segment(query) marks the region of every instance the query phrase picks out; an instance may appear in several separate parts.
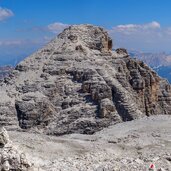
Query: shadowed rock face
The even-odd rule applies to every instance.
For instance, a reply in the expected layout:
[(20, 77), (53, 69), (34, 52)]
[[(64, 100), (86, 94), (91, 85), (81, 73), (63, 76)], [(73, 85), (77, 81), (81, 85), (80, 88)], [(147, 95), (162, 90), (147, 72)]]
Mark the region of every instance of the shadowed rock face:
[(17, 66), (15, 70), (11, 73), (9, 78), (1, 85), (0, 94), (3, 97), (0, 102), (0, 123), (4, 125), (15, 125), (19, 123), (20, 127), (26, 129), (37, 127), (48, 134), (60, 135), (70, 133), (80, 133), (91, 134), (103, 128), (116, 123), (136, 119), (145, 116), (161, 114), (170, 114), (171, 110), (171, 93), (170, 86), (167, 81), (162, 79), (143, 62), (130, 58), (125, 49), (118, 49), (112, 52), (112, 40), (102, 28), (90, 25), (81, 25), (77, 26), (72, 26), (66, 29), (45, 47), (23, 61)]

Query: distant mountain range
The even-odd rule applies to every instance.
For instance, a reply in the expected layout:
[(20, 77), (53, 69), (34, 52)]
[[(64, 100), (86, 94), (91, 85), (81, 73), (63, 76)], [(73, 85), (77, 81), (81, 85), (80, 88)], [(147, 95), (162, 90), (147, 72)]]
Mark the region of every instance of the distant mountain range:
[(168, 54), (164, 52), (160, 53), (145, 53), (137, 51), (129, 51), (129, 53), (131, 57), (139, 59), (143, 61), (158, 73), (161, 77), (166, 78), (171, 84), (171, 54)]
[(6, 55), (2, 56), (1, 54), (0, 58), (0, 67), (9, 66), (13, 66), (13, 67), (17, 65), (17, 64), (28, 56), (28, 54), (21, 54), (19, 55), (14, 55), (16, 56), (12, 55), (14, 56)]
[(11, 66), (3, 66), (1, 67), (0, 68), (0, 80), (9, 75), (9, 74), (14, 68)]
[(162, 66), (154, 69), (161, 77), (166, 78), (171, 84), (171, 66)]

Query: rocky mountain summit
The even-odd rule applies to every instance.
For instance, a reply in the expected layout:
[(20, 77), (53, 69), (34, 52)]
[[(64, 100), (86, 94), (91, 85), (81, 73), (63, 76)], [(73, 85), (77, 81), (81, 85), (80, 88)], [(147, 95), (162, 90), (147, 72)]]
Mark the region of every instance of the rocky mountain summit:
[(170, 86), (166, 80), (162, 79), (150, 68), (144, 63), (130, 57), (125, 49), (118, 49), (112, 52), (112, 41), (107, 32), (102, 28), (90, 25), (74, 25), (66, 29), (47, 45), (17, 65), (8, 78), (5, 78), (0, 87), (0, 93), (1, 97), (0, 104), (0, 124), (12, 129), (15, 125), (19, 125), (23, 129), (29, 129), (44, 132), (45, 134), (58, 135), (73, 133), (93, 134), (93, 133), (111, 125), (120, 122), (129, 121), (146, 116), (162, 114), (170, 114), (171, 110), (171, 93)]

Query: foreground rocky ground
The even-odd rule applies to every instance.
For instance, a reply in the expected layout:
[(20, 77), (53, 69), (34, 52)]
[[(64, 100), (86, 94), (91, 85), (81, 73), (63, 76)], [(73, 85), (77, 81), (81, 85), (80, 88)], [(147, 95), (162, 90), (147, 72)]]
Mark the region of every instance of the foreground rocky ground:
[(34, 133), (15, 131), (9, 131), (10, 137), (18, 150), (25, 152), (28, 161), (34, 164), (34, 170), (58, 171), (138, 171), (147, 171), (151, 163), (156, 165), (156, 169), (171, 170), (171, 116), (166, 115), (164, 116), (159, 115), (132, 121), (115, 125), (105, 129), (93, 135), (72, 134), (59, 137), (50, 136)]

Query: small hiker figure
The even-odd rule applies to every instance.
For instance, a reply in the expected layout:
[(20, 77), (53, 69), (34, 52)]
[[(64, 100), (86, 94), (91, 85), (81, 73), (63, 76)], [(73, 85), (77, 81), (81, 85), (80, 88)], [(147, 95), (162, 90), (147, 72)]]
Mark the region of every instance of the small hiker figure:
[(155, 165), (153, 164), (151, 164), (149, 168), (149, 171), (156, 171)]

